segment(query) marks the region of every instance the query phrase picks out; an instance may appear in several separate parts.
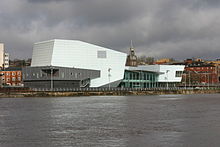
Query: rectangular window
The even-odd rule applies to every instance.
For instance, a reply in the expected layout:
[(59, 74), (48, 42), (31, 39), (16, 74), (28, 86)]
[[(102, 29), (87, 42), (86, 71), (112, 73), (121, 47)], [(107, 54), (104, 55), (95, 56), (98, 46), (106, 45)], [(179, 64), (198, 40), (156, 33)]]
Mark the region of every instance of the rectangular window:
[(97, 58), (107, 58), (107, 54), (106, 51), (97, 51)]
[(129, 74), (129, 78), (131, 81), (132, 77), (132, 74), (130, 72)]
[(61, 74), (61, 78), (64, 78), (65, 76), (63, 71)]
[(150, 80), (150, 76), (151, 75), (147, 74), (147, 80)]
[(16, 81), (16, 78), (14, 77), (12, 77), (12, 81)]

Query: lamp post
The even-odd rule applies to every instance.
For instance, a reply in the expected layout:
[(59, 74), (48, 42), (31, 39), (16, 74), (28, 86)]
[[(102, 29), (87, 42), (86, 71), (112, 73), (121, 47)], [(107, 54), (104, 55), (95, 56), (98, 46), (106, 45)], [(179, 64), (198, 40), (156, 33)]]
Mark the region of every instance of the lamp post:
[(109, 90), (111, 85), (110, 84), (110, 80), (111, 74), (110, 73), (112, 69), (110, 68), (108, 68), (108, 74), (109, 86)]
[(141, 79), (142, 81), (141, 75), (142, 77), (141, 71), (139, 71), (139, 88), (141, 88)]
[(51, 72), (51, 91), (53, 91), (53, 68), (54, 67), (50, 66)]
[(168, 72), (171, 70), (166, 70), (166, 74), (167, 86), (167, 90), (169, 86), (168, 85)]

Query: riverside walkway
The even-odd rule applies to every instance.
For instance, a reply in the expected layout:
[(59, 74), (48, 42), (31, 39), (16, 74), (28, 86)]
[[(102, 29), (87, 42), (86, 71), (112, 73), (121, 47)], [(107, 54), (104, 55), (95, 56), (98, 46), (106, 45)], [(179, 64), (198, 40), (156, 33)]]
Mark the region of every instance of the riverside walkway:
[(115, 96), (115, 95), (119, 96), (128, 95), (154, 95), (175, 94), (199, 94), (216, 93), (220, 93), (220, 87), (186, 87), (168, 87), (170, 88), (164, 87), (160, 87), (162, 88), (74, 88), (70, 89), (66, 88), (43, 89), (39, 89), (21, 88), (1, 88), (0, 91), (0, 97), (57, 97), (78, 96), (93, 96), (106, 95), (110, 95)]

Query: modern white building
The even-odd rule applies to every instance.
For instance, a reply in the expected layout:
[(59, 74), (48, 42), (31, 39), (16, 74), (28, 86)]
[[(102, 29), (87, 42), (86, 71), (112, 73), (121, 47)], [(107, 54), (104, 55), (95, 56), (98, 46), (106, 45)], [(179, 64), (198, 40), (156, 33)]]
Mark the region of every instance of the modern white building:
[(182, 78), (182, 74), (184, 70), (185, 66), (186, 65), (141, 65), (143, 66), (138, 66), (141, 68), (145, 70), (156, 72), (163, 73), (159, 75), (158, 82), (181, 82)]
[(5, 53), (4, 44), (2, 43), (0, 43), (0, 67), (3, 68), (8, 68), (9, 66), (9, 54), (7, 53)]
[(110, 49), (106, 48), (80, 41), (76, 40), (65, 40), (56, 39), (52, 40), (35, 43), (34, 45), (32, 59), (31, 68), (42, 67), (62, 67), (78, 69), (93, 70), (100, 71), (100, 76), (90, 80), (90, 87), (105, 87), (109, 86), (113, 87), (117, 87), (123, 78), (124, 76), (125, 65), (127, 54)]
[(126, 66), (125, 76), (122, 85), (121, 83), (121, 87), (134, 88), (143, 88), (162, 87), (168, 87), (166, 86), (172, 87), (177, 86), (177, 84), (181, 82), (182, 78), (182, 74), (185, 66), (183, 65), (141, 65), (139, 66), (134, 67), (132, 66)]
[(160, 75), (159, 73), (158, 82), (161, 83), (171, 83), (168, 85), (171, 85), (176, 83), (180, 83), (182, 79), (182, 75), (185, 67), (185, 65), (144, 65), (142, 66), (138, 66), (141, 68), (145, 70), (150, 71), (161, 73)]

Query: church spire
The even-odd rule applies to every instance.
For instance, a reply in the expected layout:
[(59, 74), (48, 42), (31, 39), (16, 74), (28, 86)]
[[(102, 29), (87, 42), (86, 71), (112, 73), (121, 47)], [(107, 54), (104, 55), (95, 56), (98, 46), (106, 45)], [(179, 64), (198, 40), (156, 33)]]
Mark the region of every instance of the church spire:
[(137, 66), (137, 56), (135, 54), (135, 49), (134, 49), (132, 40), (131, 39), (130, 46), (130, 52), (128, 56), (127, 55), (127, 59), (126, 66)]
[(130, 48), (134, 48), (133, 45), (132, 39), (130, 43)]
[[(130, 46), (130, 52), (133, 54), (135, 53), (134, 52), (133, 41), (131, 39)], [(132, 53), (132, 52), (133, 52), (133, 53)]]

